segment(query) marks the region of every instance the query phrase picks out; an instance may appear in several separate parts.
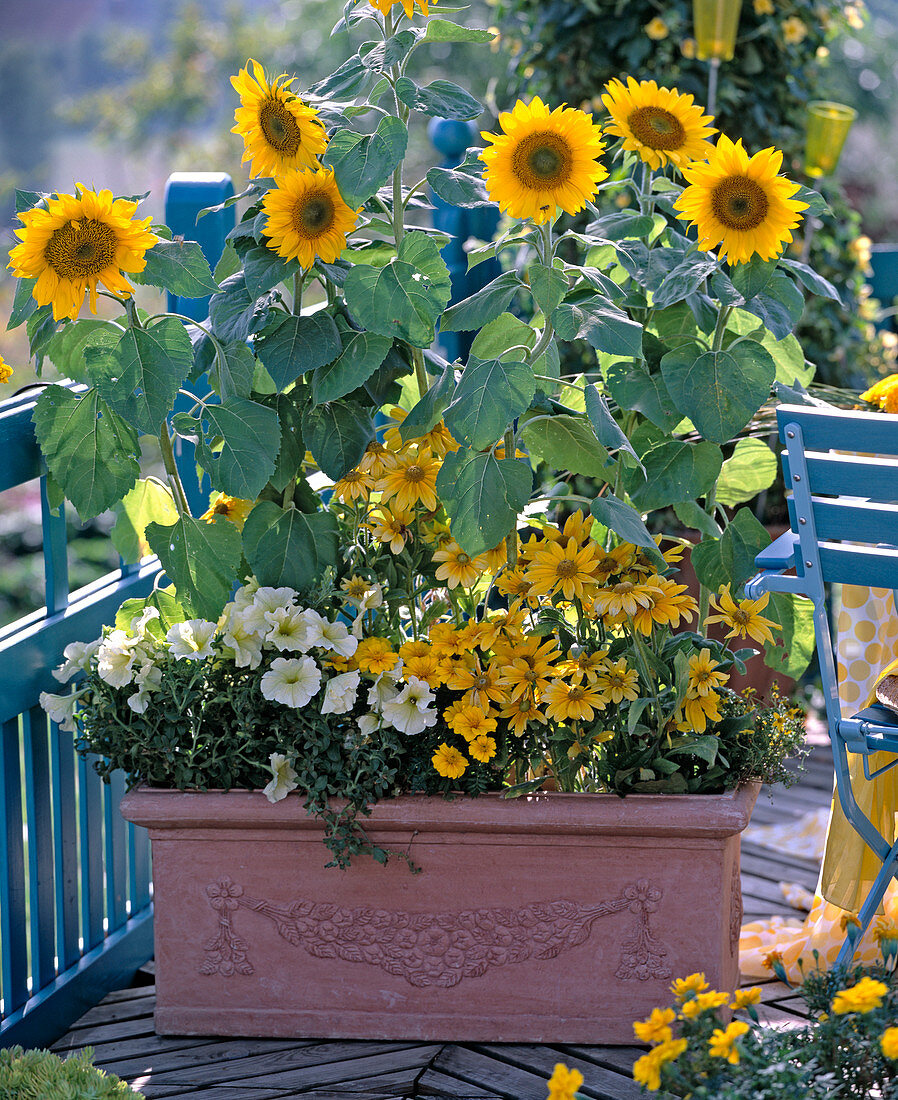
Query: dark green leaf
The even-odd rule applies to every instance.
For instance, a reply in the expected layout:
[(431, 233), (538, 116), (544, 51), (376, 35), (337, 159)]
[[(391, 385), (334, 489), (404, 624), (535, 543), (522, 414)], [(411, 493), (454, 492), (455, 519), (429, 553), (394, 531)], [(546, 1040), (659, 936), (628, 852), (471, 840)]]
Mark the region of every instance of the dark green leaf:
[(213, 487), (229, 495), (246, 500), (254, 500), (273, 473), (280, 444), (280, 430), (276, 413), (265, 405), (240, 397), (230, 397), (218, 405), (210, 404), (203, 407), (202, 418), (210, 424), (209, 434), (216, 438), (214, 451), (206, 445), (202, 446), (200, 460), (209, 473)]
[(836, 288), (832, 283), (805, 264), (789, 258), (780, 258), (780, 265), (795, 273), (801, 283), (811, 292), (834, 301), (841, 303), (841, 296)]
[(391, 339), (368, 332), (358, 332), (351, 336), (337, 359), (316, 369), (312, 377), (312, 387), (313, 403), (317, 405), (343, 397), (359, 387), (380, 367), (392, 345)]
[(16, 285), (12, 311), (6, 327), (7, 331), (13, 330), (27, 320), (37, 308), (37, 303), (33, 296), (33, 290), (37, 283), (37, 279), (23, 278), (18, 278)]
[(762, 260), (759, 256), (755, 255), (746, 263), (733, 264), (729, 270), (729, 277), (734, 287), (746, 301), (763, 292), (776, 272), (778, 262), (776, 258), (769, 260)]
[(778, 271), (769, 281), (764, 291), (747, 302), (743, 308), (763, 321), (778, 340), (791, 333), (801, 317), (804, 306), (804, 300), (801, 293), (790, 279)]
[(568, 289), (568, 279), (559, 269), (532, 262), (528, 270), (531, 291), (535, 302), (545, 316), (549, 318), (562, 300)]
[(683, 501), (672, 506), (677, 517), (686, 528), (694, 529), (713, 539), (718, 539), (722, 533), (720, 528), (712, 517), (694, 501)]
[(608, 493), (592, 501), (590, 509), (595, 518), (625, 541), (649, 550), (656, 560), (660, 560), (657, 545), (645, 525), (639, 512), (612, 494)]
[(554, 469), (604, 480), (605, 466), (608, 459), (607, 452), (598, 441), (588, 421), (583, 418), (561, 414), (550, 418), (540, 417), (524, 426), (523, 437), (529, 452)]
[(260, 246), (248, 250), (243, 257), (244, 275), (247, 289), (251, 297), (258, 297), (287, 279), (300, 269), (295, 261), (285, 260), (272, 250), (266, 247)]
[(374, 426), (368, 411), (352, 403), (340, 401), (306, 409), (303, 420), (303, 432), (306, 443), (320, 469), (335, 481), (357, 466), (374, 434)]
[(405, 105), (426, 115), (466, 121), (476, 119), (483, 111), (483, 105), (461, 87), (447, 80), (439, 79), (424, 87), (419, 86), (406, 75), (398, 79), (395, 86), (397, 96)]
[(36, 435), (50, 472), (84, 520), (98, 515), (121, 499), (135, 483), (140, 473), (138, 458), (140, 451), (137, 432), (101, 399), (96, 389), (91, 389), (79, 397), (61, 386), (53, 385), (46, 388), (37, 401), (33, 416)]
[(719, 540), (706, 540), (694, 547), (692, 554), (692, 563), (699, 581), (714, 592), (723, 584), (730, 584), (734, 593), (755, 573), (755, 556), (771, 542), (770, 536), (748, 508), (741, 508), (727, 527)]
[(222, 286), (222, 292), (212, 296), (210, 303), (210, 319), (213, 334), (222, 342), (245, 341), (251, 335), (260, 331), (267, 322), (273, 297), (273, 292), (259, 298), (249, 293), (244, 276), (241, 272), (226, 279)]
[(528, 503), (532, 486), (532, 476), (529, 466), (513, 458), (498, 460), (489, 452), (477, 452), (462, 449), (446, 456), (437, 479), (437, 492), (451, 520), (453, 538), (471, 556), (493, 549), (515, 526), (518, 515)]
[(604, 297), (594, 295), (575, 302), (564, 302), (553, 311), (552, 321), (557, 334), (561, 340), (586, 339), (595, 350), (611, 354), (642, 358), (642, 326)]
[(323, 162), (333, 168), (337, 184), (344, 199), (351, 207), (358, 207), (379, 190), (388, 180), (405, 155), (408, 142), (408, 129), (399, 119), (389, 115), (382, 118), (373, 134), (365, 134), (346, 129), (338, 130), (330, 140)]
[(332, 316), (324, 310), (302, 316), (287, 315), (276, 328), (257, 340), (255, 344), (256, 353), (268, 371), (279, 390), (283, 390), (302, 374), (315, 370), (339, 357), (342, 350), (339, 332)]
[[(695, 252), (688, 255), (667, 273), (653, 294), (653, 305), (658, 308), (664, 308), (685, 299), (691, 294), (700, 288), (706, 278), (717, 269), (718, 263), (716, 258), (705, 253)], [(657, 252), (664, 252), (663, 248)]]
[(819, 215), (831, 212), (829, 206), (826, 201), (820, 193), (812, 189), (802, 185), (792, 198), (796, 199), (808, 204), (807, 209), (802, 212), (803, 217), (807, 218), (813, 215)]
[(645, 363), (618, 362), (607, 367), (605, 372), (607, 384), (612, 397), (622, 409), (640, 412), (661, 429), (669, 433), (680, 421), (683, 416), (675, 405), (660, 374), (650, 373)]
[(517, 292), (523, 285), (515, 270), (510, 270), (503, 273), (476, 293), (447, 309), (440, 321), (441, 331), (448, 332), (477, 330), (496, 318), (505, 311)]
[(457, 441), (467, 444), (476, 450), (490, 446), (500, 438), (510, 423), (528, 408), (535, 392), (535, 382), (531, 368), (521, 362), (504, 362), (498, 359), (480, 360), (472, 354), (456, 387), (452, 402), (446, 410), (444, 418), (446, 426)]
[(217, 391), (223, 400), (234, 396), (249, 397), (253, 389), (257, 362), (252, 352), (245, 342), (226, 344), (223, 348), (223, 356), (216, 359), (215, 364), (218, 375)]
[(292, 507), (284, 510), (272, 502), (260, 502), (252, 511), (246, 521), (243, 532), (244, 553), (261, 585), (274, 587), (287, 586), (304, 592), (319, 583), (326, 567), (336, 568), (339, 562), (339, 534), (336, 518), (328, 512), (304, 513)]
[(295, 393), (290, 394), (278, 394), (271, 398), (278, 415), (280, 430), (280, 444), (275, 471), (269, 479), (274, 489), (282, 493), (301, 468), (306, 449), (302, 433), (302, 408), (296, 404)]
[(157, 435), (193, 365), (193, 349), (188, 334), (179, 320), (167, 316), (149, 328), (128, 328), (113, 348), (92, 346), (87, 350), (88, 368), (101, 396), (106, 403), (142, 434)]
[(430, 42), (475, 42), (484, 43), (491, 42), (497, 37), (493, 31), (461, 26), (445, 19), (431, 17), (427, 23), (427, 28), (423, 40)]
[(626, 435), (612, 415), (606, 399), (598, 390), (594, 384), (584, 386), (585, 409), (597, 438), (608, 450), (622, 450), (631, 455), (641, 469), (642, 463)]
[(464, 208), (474, 208), (492, 206), (482, 180), (455, 169), (435, 167), (427, 171), (427, 180), (434, 193), (441, 199), (451, 205)]
[(665, 507), (681, 501), (692, 500), (705, 495), (715, 483), (722, 464), (722, 453), (715, 444), (705, 441), (695, 444), (678, 441), (670, 441), (654, 448), (644, 455), (645, 483), (642, 483), (642, 475), (634, 470), (628, 479), (630, 495), (635, 506), (644, 512)]
[(640, 215), (637, 211), (621, 210), (607, 215), (589, 225), (589, 231), (609, 241), (616, 241), (628, 238), (644, 237), (651, 232), (653, 225), (653, 218), (648, 215)]
[(406, 443), (428, 433), (439, 422), (450, 403), (455, 390), (455, 371), (447, 365), (442, 374), (413, 408), (402, 422), (399, 429), (402, 440)]
[(418, 40), (418, 34), (411, 30), (402, 30), (385, 41), (374, 44), (370, 49), (360, 49), (359, 54), (364, 64), (374, 71), (381, 72), (402, 61), (407, 55)]
[(117, 346), (122, 336), (121, 328), (104, 321), (81, 318), (77, 322), (64, 324), (46, 344), (45, 353), (61, 376), (90, 385), (93, 381), (87, 372), (93, 348), (109, 351)]
[(146, 265), (141, 272), (131, 273), (130, 277), (136, 282), (163, 288), (175, 295), (187, 298), (200, 298), (217, 292), (221, 289), (215, 280), (199, 244), (191, 241), (168, 241), (162, 240), (145, 253)]
[(183, 515), (174, 525), (168, 526), (152, 523), (146, 528), (146, 537), (152, 549), (158, 556), (166, 574), (175, 587), (179, 599), (186, 602), (201, 617), (213, 622), (217, 620), (230, 595), (241, 559), (241, 538), (237, 528), (229, 520), (219, 517), (210, 523)]
[(371, 72), (359, 56), (355, 54), (342, 64), (329, 76), (313, 85), (308, 89), (310, 94), (323, 100), (341, 99), (347, 99), (355, 95), (370, 78)]
[(775, 365), (769, 354), (756, 341), (744, 340), (725, 351), (706, 352), (698, 345), (684, 345), (667, 353), (661, 361), (663, 377), (668, 391), (682, 414), (689, 417), (704, 437), (718, 443), (726, 442), (745, 426), (769, 396), (776, 371)]

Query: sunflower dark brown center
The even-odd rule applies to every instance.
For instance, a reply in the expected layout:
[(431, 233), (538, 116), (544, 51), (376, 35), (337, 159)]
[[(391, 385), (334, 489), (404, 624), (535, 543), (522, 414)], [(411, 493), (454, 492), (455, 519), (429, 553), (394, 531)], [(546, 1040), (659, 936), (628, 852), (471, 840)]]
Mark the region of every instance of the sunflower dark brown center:
[(657, 106), (645, 106), (637, 108), (628, 116), (627, 123), (635, 138), (644, 145), (654, 150), (678, 150), (685, 144), (686, 133), (679, 119), (671, 112)]
[(563, 185), (571, 175), (572, 165), (572, 149), (560, 135), (550, 131), (531, 134), (521, 140), (515, 149), (512, 158), (512, 173), (524, 187), (533, 190), (549, 190)]
[(324, 192), (312, 192), (304, 196), (295, 206), (293, 216), (293, 223), (296, 230), (299, 234), (307, 239), (315, 239), (327, 233), (333, 225), (335, 217), (335, 208), (332, 198)]
[(96, 276), (114, 264), (117, 242), (117, 238), (114, 229), (105, 223), (94, 219), (82, 219), (66, 223), (54, 232), (44, 251), (44, 259), (60, 278), (77, 281)]
[(296, 120), (281, 99), (272, 97), (264, 102), (259, 112), (259, 125), (268, 144), (278, 152), (287, 157), (295, 156), (302, 142), (302, 134)]
[(728, 229), (743, 231), (753, 230), (763, 223), (769, 210), (769, 200), (764, 190), (756, 181), (745, 176), (737, 175), (725, 177), (712, 187), (710, 199), (712, 210), (718, 221)]

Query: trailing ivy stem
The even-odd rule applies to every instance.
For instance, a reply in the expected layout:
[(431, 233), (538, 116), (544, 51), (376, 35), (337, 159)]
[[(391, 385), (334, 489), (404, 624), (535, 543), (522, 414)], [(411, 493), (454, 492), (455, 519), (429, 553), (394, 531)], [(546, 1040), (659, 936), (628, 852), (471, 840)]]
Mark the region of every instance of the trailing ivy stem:
[(159, 435), (161, 454), (170, 485), (175, 504), (181, 517), (190, 516), (190, 510), (177, 468), (170, 434), (167, 423), (163, 422)]
[(430, 384), (424, 360), (423, 349), (416, 347), (412, 347), (412, 354), (415, 371), (416, 380), (420, 398), (423, 398), (430, 388)]

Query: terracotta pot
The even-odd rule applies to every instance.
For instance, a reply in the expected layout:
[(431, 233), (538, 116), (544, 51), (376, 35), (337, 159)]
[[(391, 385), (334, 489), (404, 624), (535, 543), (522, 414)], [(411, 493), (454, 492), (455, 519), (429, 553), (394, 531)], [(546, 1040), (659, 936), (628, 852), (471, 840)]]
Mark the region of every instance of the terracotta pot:
[(738, 983), (738, 942), (741, 919), (740, 834), (748, 822), (758, 788), (750, 785), (722, 795), (636, 795), (542, 794), (519, 799), (412, 796), (383, 800), (364, 825), (379, 845), (408, 853), (422, 871), (414, 875), (400, 858), (384, 867), (360, 856), (346, 872), (327, 867), (320, 825), (306, 814), (296, 794), (272, 806), (260, 792), (196, 793), (139, 788), (121, 802), (124, 818), (148, 828), (153, 842), (158, 1033), (170, 1034), (573, 1043), (632, 1043), (632, 1022), (668, 1002), (671, 979), (701, 970), (714, 988), (732, 991)]

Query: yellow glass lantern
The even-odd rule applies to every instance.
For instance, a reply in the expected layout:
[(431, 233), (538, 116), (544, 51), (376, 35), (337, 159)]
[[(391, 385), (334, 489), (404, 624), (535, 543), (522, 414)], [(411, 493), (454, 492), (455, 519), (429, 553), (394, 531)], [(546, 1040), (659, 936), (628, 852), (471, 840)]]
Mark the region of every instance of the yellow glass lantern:
[(805, 153), (805, 170), (808, 176), (818, 178), (831, 174), (836, 168), (845, 140), (857, 113), (853, 108), (842, 104), (824, 101), (815, 101), (808, 104), (806, 149)]
[(741, 9), (742, 0), (693, 0), (694, 32), (698, 59), (720, 62), (732, 60)]

